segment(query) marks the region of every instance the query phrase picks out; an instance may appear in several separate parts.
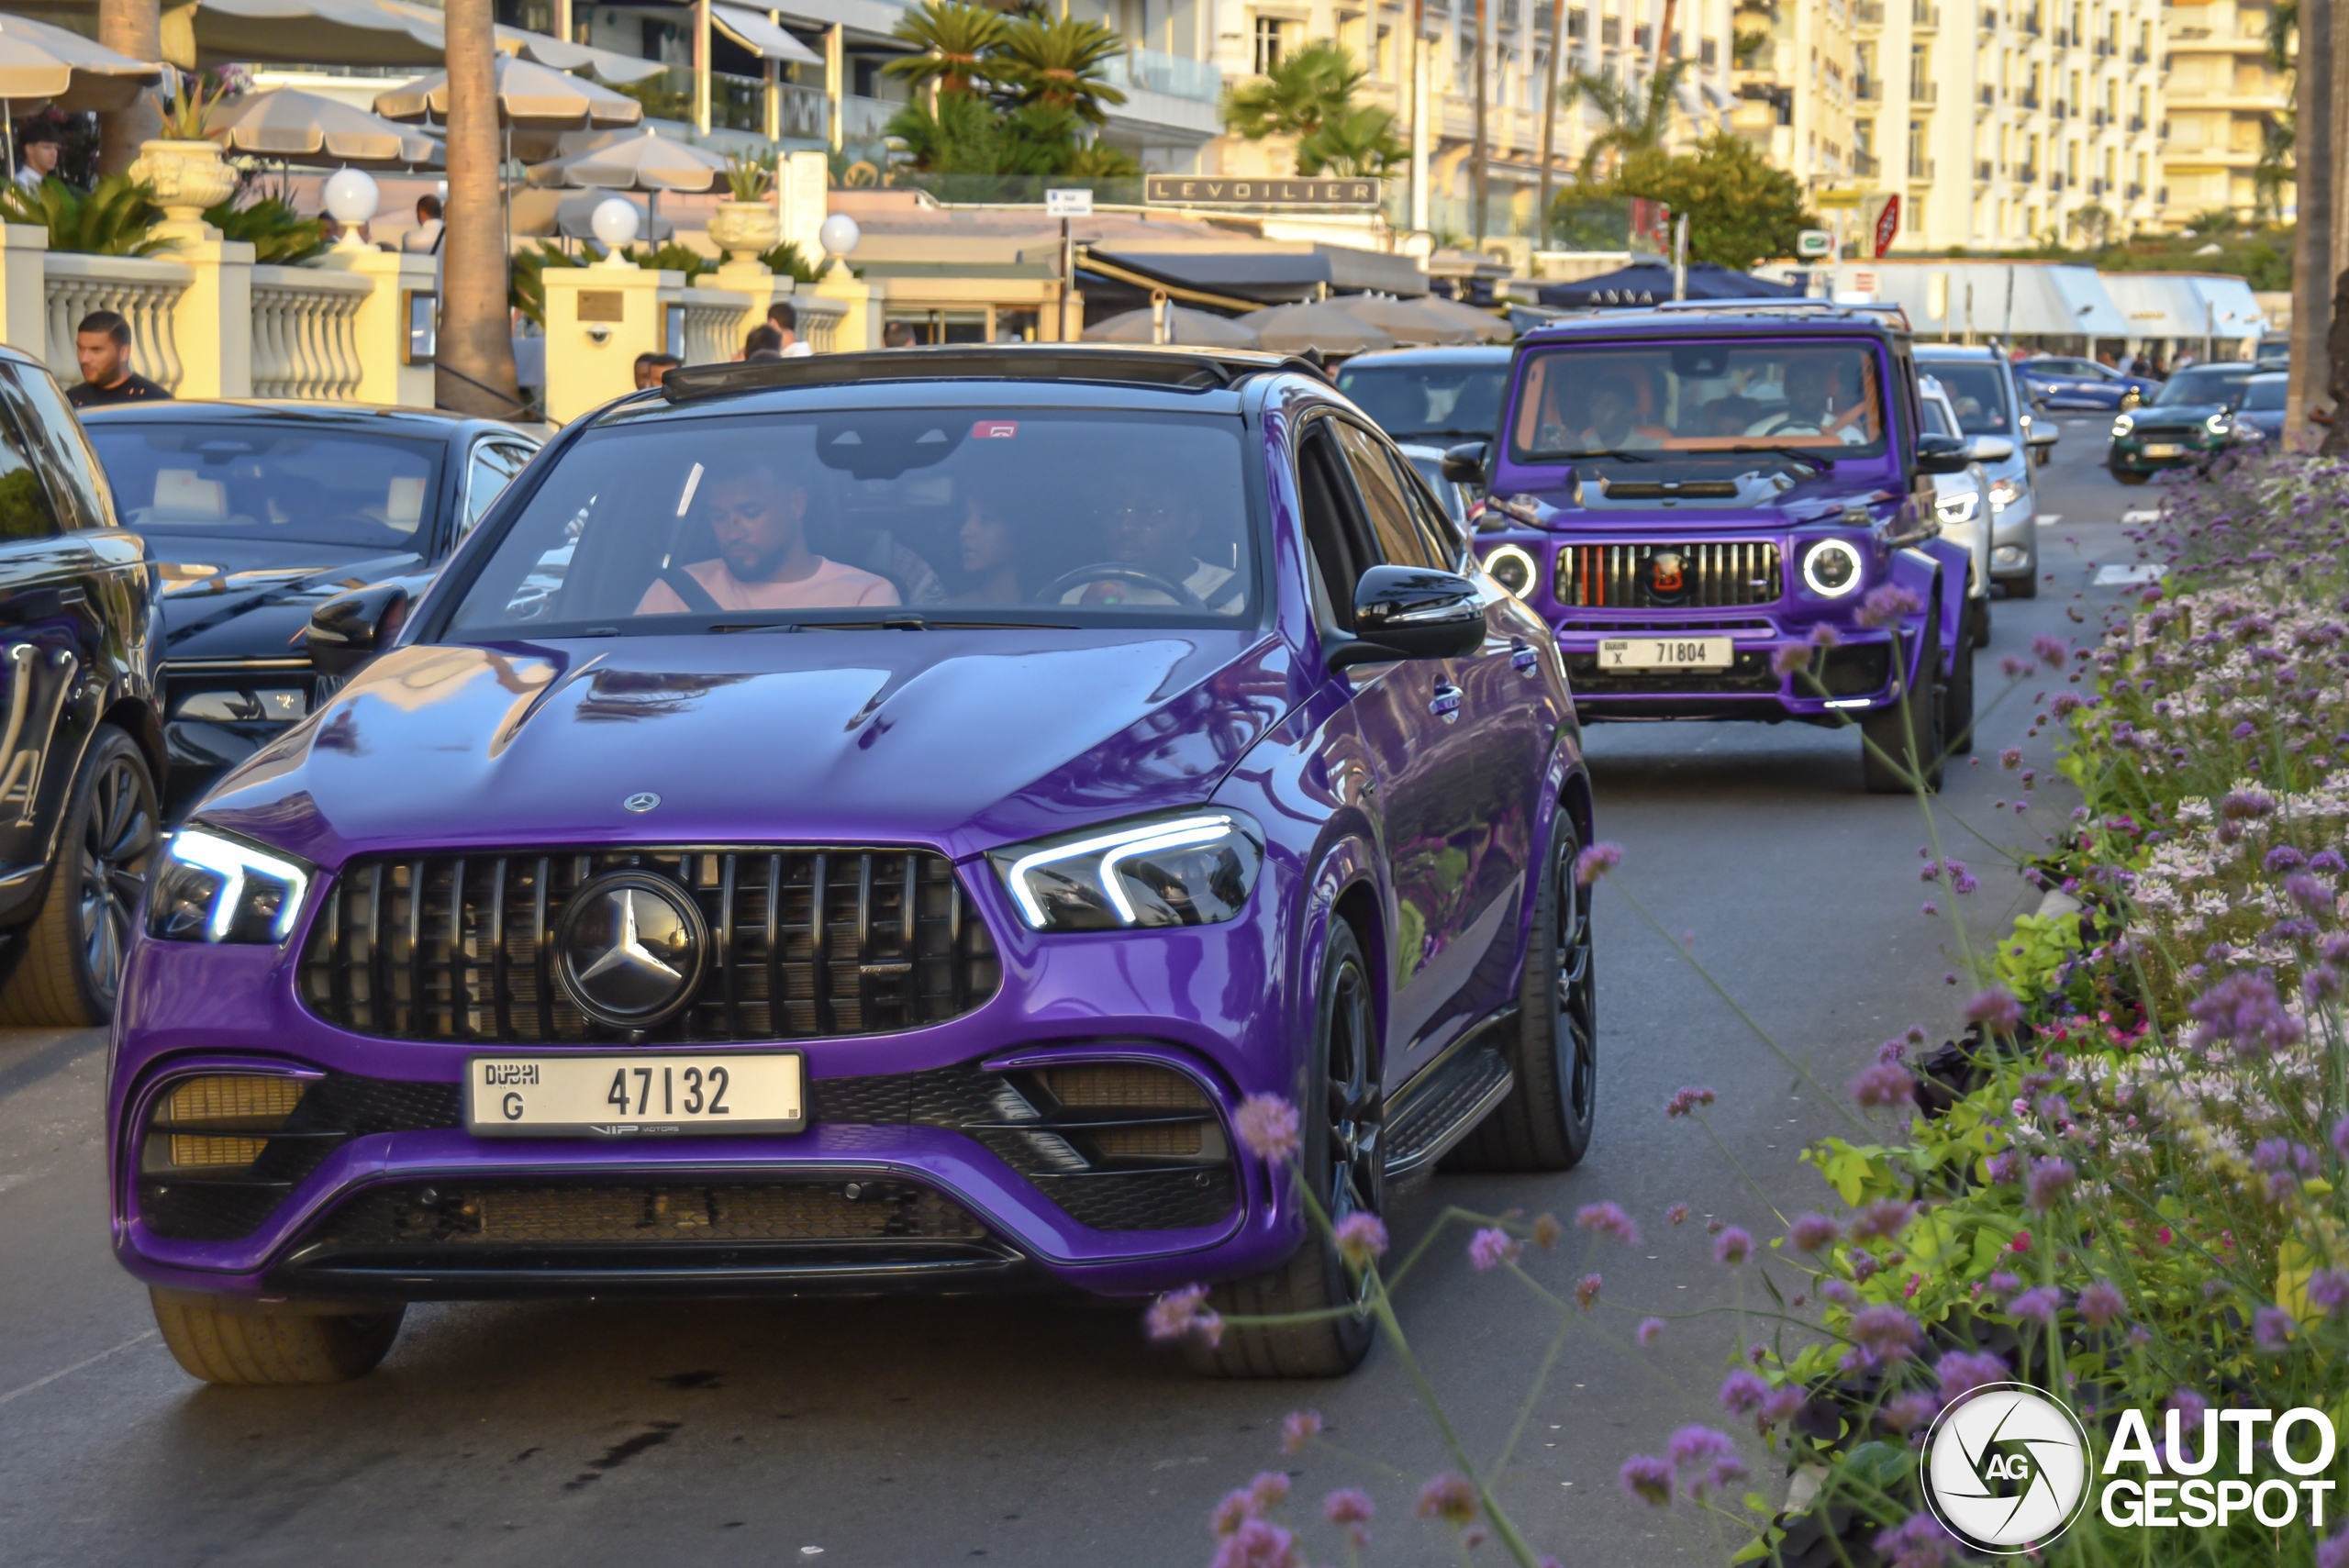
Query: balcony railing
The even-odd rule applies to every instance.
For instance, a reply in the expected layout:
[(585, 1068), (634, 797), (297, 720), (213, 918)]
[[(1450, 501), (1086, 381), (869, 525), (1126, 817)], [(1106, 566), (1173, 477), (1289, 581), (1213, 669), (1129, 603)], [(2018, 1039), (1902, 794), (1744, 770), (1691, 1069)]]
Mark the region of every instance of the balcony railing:
[(2145, 48), (2132, 48), (2128, 52), (2128, 63), (2132, 66), (2142, 66), (2148, 63), (2149, 52)]
[(2041, 99), (2039, 90), (2035, 87), (2030, 87), (2023, 90), (2016, 98), (2020, 106), (2028, 110), (2035, 110), (2040, 106)]
[(2126, 129), (2132, 134), (2143, 132), (2147, 123), (2143, 116), (2132, 116), (2128, 118)]
[(1912, 78), (1909, 95), (1912, 105), (1929, 106), (1937, 102), (1937, 83), (1930, 81), (1920, 82)]
[(778, 132), (781, 137), (798, 139), (829, 140), (829, 97), (818, 87), (782, 83), (778, 88), (780, 112)]
[(1871, 153), (1855, 151), (1852, 158), (1852, 172), (1855, 176), (1872, 178), (1878, 176), (1881, 171), (1881, 160)]
[(2029, 184), (2038, 183), (2039, 172), (2035, 165), (2026, 165), (2016, 172), (2015, 178), (2021, 183)]
[(1912, 152), (1908, 161), (1908, 175), (1912, 180), (1930, 182), (1933, 178), (1935, 166), (1933, 161), (1917, 156)]
[(2054, 49), (2061, 50), (2072, 47), (2072, 36), (2068, 28), (2059, 26), (2054, 29), (2052, 41)]
[(1987, 160), (1977, 160), (1975, 164), (1975, 178), (1977, 183), (1988, 183), (1993, 177), (1992, 163)]
[(1854, 88), (1854, 96), (1860, 101), (1866, 103), (1879, 103), (1883, 100), (1884, 85), (1880, 79), (1862, 78), (1855, 81)]
[(1222, 88), (1221, 72), (1214, 64), (1136, 46), (1105, 62), (1105, 76), (1119, 87), (1134, 87), (1195, 101), (1213, 103), (1220, 98)]
[(1995, 106), (1996, 98), (1996, 89), (1989, 85), (1982, 85), (1977, 90), (1977, 101), (1980, 107), (1988, 108)]
[(2091, 177), (2087, 183), (2087, 193), (2091, 198), (2099, 197), (2107, 191), (2106, 183), (2099, 177)]
[(1858, 25), (1865, 27), (1881, 27), (1885, 20), (1885, 9), (1882, 0), (1859, 0), (1854, 9)]
[(2051, 172), (2048, 181), (2049, 190), (2053, 193), (2060, 194), (2066, 186), (2066, 177), (2060, 172)]
[(884, 141), (886, 123), (904, 106), (856, 95), (844, 95), (841, 100), (841, 127), (843, 145), (852, 147), (873, 147)]
[(2070, 114), (2069, 106), (2060, 99), (2051, 104), (2049, 111), (2052, 118), (2060, 121), (2065, 119)]
[(2108, 111), (2101, 108), (2091, 109), (2090, 117), (2091, 129), (2100, 128), (2111, 122), (2112, 117)]
[(2116, 45), (2108, 38), (2099, 38), (2094, 41), (2092, 48), (2092, 55), (2098, 59), (2110, 58), (2117, 52)]
[(1995, 32), (1998, 25), (1998, 17), (1995, 7), (1985, 7), (1979, 16), (1978, 24), (1981, 30), (1985, 32)]
[(2141, 184), (2132, 183), (2125, 187), (2125, 199), (2134, 201), (2139, 199), (2144, 195), (2144, 187)]
[(1912, 26), (1920, 30), (1937, 30), (1939, 23), (1939, 7), (1926, 3), (1922, 0), (1911, 0)]
[(710, 112), (712, 127), (759, 133), (764, 132), (764, 83), (762, 79), (712, 72), (710, 77)]

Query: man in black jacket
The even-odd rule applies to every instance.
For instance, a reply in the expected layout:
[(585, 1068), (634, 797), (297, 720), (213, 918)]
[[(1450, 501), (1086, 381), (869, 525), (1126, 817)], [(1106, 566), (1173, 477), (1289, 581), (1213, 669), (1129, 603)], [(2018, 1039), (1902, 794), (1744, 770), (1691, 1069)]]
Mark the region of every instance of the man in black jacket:
[(173, 395), (156, 384), (132, 372), (130, 365), (131, 331), (126, 320), (115, 311), (100, 310), (88, 313), (77, 326), (76, 358), (83, 381), (68, 391), (68, 400), (77, 409), (144, 400), (169, 400)]

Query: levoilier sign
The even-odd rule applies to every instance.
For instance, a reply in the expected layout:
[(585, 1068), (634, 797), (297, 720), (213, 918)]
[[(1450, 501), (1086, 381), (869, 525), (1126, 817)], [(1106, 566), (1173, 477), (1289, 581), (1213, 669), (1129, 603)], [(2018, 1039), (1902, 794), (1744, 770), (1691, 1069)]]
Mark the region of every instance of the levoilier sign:
[(1146, 201), (1152, 204), (1206, 206), (1375, 207), (1381, 202), (1380, 180), (1365, 178), (1318, 179), (1278, 179), (1152, 175), (1146, 181)]

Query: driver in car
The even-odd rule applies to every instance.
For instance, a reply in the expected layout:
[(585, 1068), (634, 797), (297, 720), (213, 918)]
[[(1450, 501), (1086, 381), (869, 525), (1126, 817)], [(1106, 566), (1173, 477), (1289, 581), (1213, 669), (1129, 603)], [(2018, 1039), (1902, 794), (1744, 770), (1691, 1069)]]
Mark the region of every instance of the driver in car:
[[(1821, 356), (1807, 355), (1788, 362), (1784, 373), (1787, 406), (1752, 424), (1744, 433), (1755, 436), (1830, 438), (1848, 445), (1864, 445), (1873, 438), (1865, 426), (1866, 405), (1863, 399), (1846, 397), (1838, 364)], [(1838, 403), (1849, 404), (1838, 413)]]
[(769, 459), (751, 457), (719, 462), (706, 473), (698, 463), (688, 477), (680, 510), (690, 506), (696, 487), (706, 488), (705, 506), (720, 557), (663, 571), (640, 600), (637, 614), (651, 615), (829, 607), (885, 606), (901, 603), (897, 590), (886, 578), (826, 559), (808, 550), (803, 527), (809, 498), (805, 487), (778, 473)]
[(1063, 595), (1062, 603), (1082, 605), (1174, 606), (1182, 601), (1148, 579), (1177, 586), (1219, 615), (1236, 611), (1244, 595), (1232, 569), (1199, 559), (1192, 547), (1204, 524), (1197, 507), (1179, 485), (1136, 476), (1116, 488), (1104, 517), (1105, 546), (1113, 563), (1130, 569), (1131, 576), (1107, 576)]

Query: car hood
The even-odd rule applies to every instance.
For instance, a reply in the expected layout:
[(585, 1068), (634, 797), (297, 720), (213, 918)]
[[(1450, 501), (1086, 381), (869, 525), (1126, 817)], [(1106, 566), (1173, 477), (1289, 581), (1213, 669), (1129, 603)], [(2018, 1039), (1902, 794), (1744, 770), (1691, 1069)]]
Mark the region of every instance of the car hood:
[[(1291, 706), (1286, 646), (1265, 631), (874, 630), (871, 629), (404, 647), (373, 661), (314, 715), (234, 771), (195, 814), (330, 867), (367, 851), (622, 842), (936, 844), (955, 855), (1144, 810), (1197, 804)], [(659, 804), (633, 813), (622, 802), (649, 793)]]
[(1605, 495), (1596, 482), (1570, 489), (1512, 495), (1491, 503), (1497, 510), (1525, 525), (1567, 533), (1587, 529), (1765, 530), (1840, 519), (1855, 507), (1876, 515), (1906, 498), (1901, 493), (1883, 487), (1880, 465), (1869, 464), (1873, 471), (1861, 482), (1824, 473), (1781, 490), (1767, 478), (1744, 477), (1737, 497), (1664, 497), (1621, 491), (1642, 483), (1638, 472), (1609, 471), (1608, 478), (1620, 481), (1615, 496)]
[(2211, 416), (2230, 413), (2229, 406), (2221, 402), (2198, 405), (2174, 405), (2143, 407), (2132, 412), (2133, 428), (2138, 429), (2183, 428), (2200, 424)]
[(144, 536), (161, 579), (166, 660), (280, 657), (305, 651), (305, 631), (314, 607), (328, 597), (382, 579), (415, 572), (424, 563), (417, 553), (289, 541), (175, 534), (158, 529)]

